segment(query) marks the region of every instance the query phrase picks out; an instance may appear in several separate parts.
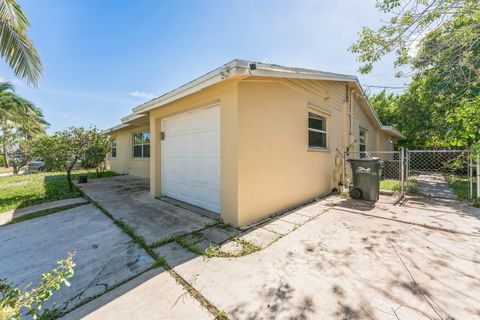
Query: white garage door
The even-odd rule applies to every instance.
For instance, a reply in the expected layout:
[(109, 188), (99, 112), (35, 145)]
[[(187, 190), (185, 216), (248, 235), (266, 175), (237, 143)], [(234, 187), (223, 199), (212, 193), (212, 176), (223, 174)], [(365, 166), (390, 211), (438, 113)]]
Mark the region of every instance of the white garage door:
[(162, 169), (162, 189), (164, 195), (207, 209), (220, 214), (220, 106), (213, 106), (166, 119), (163, 123), (163, 129), (165, 137), (162, 143), (163, 164)]

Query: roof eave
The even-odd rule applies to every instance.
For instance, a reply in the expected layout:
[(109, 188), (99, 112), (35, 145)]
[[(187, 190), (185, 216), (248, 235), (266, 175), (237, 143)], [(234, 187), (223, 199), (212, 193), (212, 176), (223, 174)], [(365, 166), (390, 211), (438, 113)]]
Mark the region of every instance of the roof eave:
[(130, 124), (122, 123), (120, 124), (119, 124), (104, 130), (103, 131), (104, 134), (109, 134), (116, 131), (123, 129), (130, 126)]
[(378, 127), (396, 137), (403, 138), (405, 137), (393, 127), (383, 126), (378, 116), (374, 110), (359, 81), (356, 76), (298, 68), (293, 68), (270, 64), (255, 62), (256, 66), (255, 70), (250, 70), (250, 64), (253, 61), (239, 60), (234, 60), (210, 72), (184, 85), (161, 96), (147, 102), (132, 109), (133, 113), (123, 118), (121, 122), (125, 123), (143, 117), (147, 112), (194, 93), (220, 82), (228, 78), (235, 77), (239, 77), (247, 75), (269, 77), (279, 77), (303, 79), (331, 81), (341, 81), (354, 83), (360, 93), (365, 101), (371, 114), (376, 122)]
[(386, 126), (382, 125), (381, 129), (385, 132), (389, 133), (390, 135), (395, 137), (399, 139), (405, 139), (405, 136), (399, 131), (395, 128), (391, 126)]

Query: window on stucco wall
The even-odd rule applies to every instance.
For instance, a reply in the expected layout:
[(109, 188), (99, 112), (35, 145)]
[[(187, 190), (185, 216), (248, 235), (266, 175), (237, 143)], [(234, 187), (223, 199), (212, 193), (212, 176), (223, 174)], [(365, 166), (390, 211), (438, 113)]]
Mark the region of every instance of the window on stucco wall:
[(308, 116), (308, 147), (312, 149), (327, 149), (327, 121), (325, 117), (319, 115), (309, 111)]
[(359, 135), (359, 145), (360, 157), (362, 158), (366, 157), (366, 153), (367, 135), (367, 130), (360, 128)]
[(133, 135), (133, 157), (136, 158), (149, 158), (150, 156), (150, 131), (148, 130), (143, 130), (145, 131), (134, 132)]
[(112, 158), (116, 158), (117, 154), (117, 143), (116, 138), (112, 138), (111, 143), (111, 156)]

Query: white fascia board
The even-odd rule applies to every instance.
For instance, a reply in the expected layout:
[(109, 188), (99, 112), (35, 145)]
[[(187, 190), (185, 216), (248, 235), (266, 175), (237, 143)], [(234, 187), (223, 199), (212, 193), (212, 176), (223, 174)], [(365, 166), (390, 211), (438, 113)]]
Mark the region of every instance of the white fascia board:
[(385, 132), (389, 133), (391, 135), (401, 139), (405, 139), (405, 136), (395, 128), (391, 126), (382, 126), (381, 129)]
[(260, 63), (256, 63), (257, 67), (256, 71), (250, 71), (249, 65), (251, 62), (243, 60), (234, 60), (184, 85), (159, 97), (134, 108), (133, 113), (144, 113), (181, 98), (220, 82), (229, 77), (247, 75), (264, 76), (308, 79), (319, 80), (344, 81), (356, 81), (356, 77), (352, 76), (312, 70), (295, 68), (291, 68), (274, 65)]
[(145, 114), (141, 114), (133, 113), (123, 118), (121, 118), (121, 122), (124, 123), (129, 123), (127, 122), (132, 121), (140, 118), (145, 117)]
[[(132, 114), (122, 119), (122, 122), (130, 121), (139, 118), (149, 111), (199, 91), (210, 86), (220, 82), (229, 77), (250, 75), (252, 76), (275, 77), (317, 80), (323, 80), (353, 82), (366, 102), (370, 112), (373, 116), (379, 128), (392, 134), (399, 137), (404, 137), (396, 128), (383, 126), (378, 116), (374, 110), (361, 85), (356, 76), (307, 69), (286, 67), (277, 65), (241, 60), (234, 60), (184, 85), (161, 96), (134, 108)], [(256, 64), (256, 70), (251, 71), (249, 66), (251, 62)], [(135, 118), (136, 114), (140, 117)]]
[(241, 60), (237, 60), (237, 68), (242, 70), (241, 74), (248, 74), (258, 76), (267, 76), (278, 77), (293, 78), (317, 80), (346, 81), (355, 81), (357, 80), (356, 76), (334, 73), (321, 71), (309, 69), (286, 67), (277, 65), (261, 63), (256, 63), (256, 70), (250, 72), (249, 65), (251, 62)]
[(362, 96), (362, 97), (366, 102), (370, 112), (374, 117), (377, 123), (380, 128), (383, 126), (378, 116), (370, 102), (363, 89), (363, 88), (358, 80), (359, 79), (355, 79), (355, 83)]
[(184, 97), (198, 91), (217, 83), (232, 75), (231, 69), (235, 67), (236, 61), (234, 60), (182, 86), (159, 97), (134, 108), (133, 109), (133, 113), (143, 113)]
[(109, 134), (111, 132), (128, 127), (129, 126), (131, 125), (123, 123), (122, 123), (104, 130), (103, 129), (102, 133), (107, 134)]
[(386, 126), (381, 123), (381, 121), (378, 116), (370, 102), (358, 80), (357, 78), (355, 81), (357, 87), (360, 91), (364, 100), (365, 100), (368, 106), (369, 110), (374, 117), (381, 130), (388, 133), (393, 136), (403, 139), (405, 138), (397, 129), (391, 126)]

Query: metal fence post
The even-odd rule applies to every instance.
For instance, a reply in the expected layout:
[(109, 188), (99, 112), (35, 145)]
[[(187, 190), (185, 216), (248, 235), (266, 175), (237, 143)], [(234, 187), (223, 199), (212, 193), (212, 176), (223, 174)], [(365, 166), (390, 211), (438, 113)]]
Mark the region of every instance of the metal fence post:
[(468, 200), (470, 200), (470, 202), (473, 198), (473, 156), (471, 149), (468, 152)]
[(405, 189), (407, 194), (410, 192), (409, 188), (410, 188), (409, 184), (410, 168), (410, 155), (409, 150), (407, 147), (405, 150), (405, 156), (406, 158), (405, 163), (406, 169), (405, 167), (406, 175), (405, 177), (406, 187)]
[(477, 154), (476, 159), (477, 164), (476, 168), (477, 188), (477, 199), (480, 199), (480, 158), (479, 154)]
[(401, 196), (405, 195), (404, 194), (404, 187), (405, 169), (405, 152), (404, 147), (401, 147), (400, 150), (400, 170), (401, 188)]

